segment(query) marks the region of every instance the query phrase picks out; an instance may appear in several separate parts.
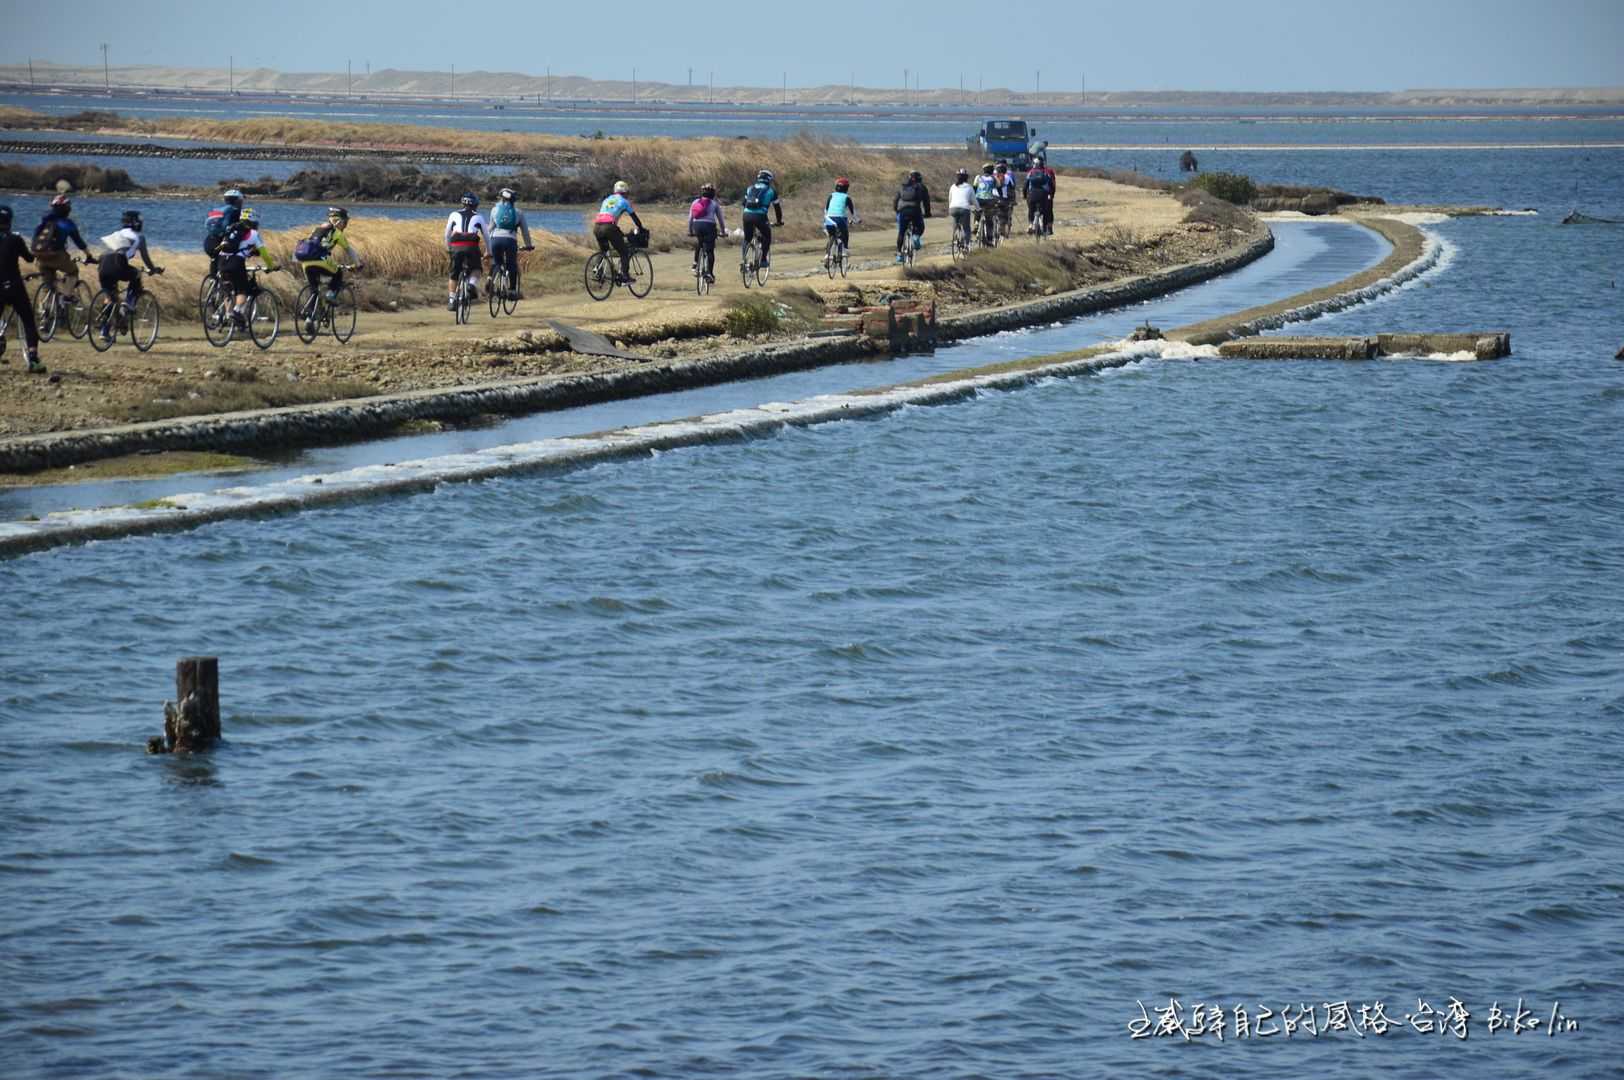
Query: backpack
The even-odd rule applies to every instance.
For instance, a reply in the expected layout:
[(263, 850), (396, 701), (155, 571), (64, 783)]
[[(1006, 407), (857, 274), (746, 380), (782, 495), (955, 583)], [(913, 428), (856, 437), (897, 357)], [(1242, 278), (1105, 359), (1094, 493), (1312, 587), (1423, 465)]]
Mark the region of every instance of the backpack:
[(206, 219), (206, 227), (203, 245), (205, 253), (213, 256), (218, 250), (227, 228), (226, 216), (229, 207), (221, 206), (210, 210)]
[(1040, 194), (1047, 194), (1051, 188), (1050, 178), (1046, 172), (1035, 170), (1028, 175), (1027, 182), (1031, 191)]
[(518, 220), (518, 213), (514, 204), (510, 202), (499, 201), (492, 214), (492, 223), (497, 229), (510, 230), (516, 227)]
[(31, 251), (35, 255), (49, 254), (65, 250), (65, 245), (55, 219), (47, 216), (36, 229), (31, 242)]
[(712, 204), (712, 200), (707, 197), (701, 196), (693, 202), (690, 208), (690, 220), (705, 218), (709, 216), (710, 211)]
[(324, 241), (330, 229), (325, 226), (321, 226), (308, 237), (297, 244), (294, 250), (294, 257), (296, 261), (324, 261), (328, 256), (328, 250)]
[(772, 187), (763, 181), (757, 181), (746, 190), (743, 200), (744, 209), (756, 212), (764, 212), (768, 209)]

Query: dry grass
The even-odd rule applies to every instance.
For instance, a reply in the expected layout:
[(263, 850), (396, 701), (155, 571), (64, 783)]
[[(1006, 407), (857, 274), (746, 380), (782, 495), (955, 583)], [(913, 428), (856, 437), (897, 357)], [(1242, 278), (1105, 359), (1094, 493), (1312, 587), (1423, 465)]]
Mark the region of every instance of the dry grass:
[[(761, 167), (774, 170), (782, 193), (808, 192), (819, 195), (839, 174), (850, 178), (860, 201), (866, 192), (869, 205), (889, 207), (890, 196), (908, 169), (919, 168), (944, 194), (954, 168), (966, 162), (964, 153), (878, 150), (800, 132), (784, 140), (642, 138), (583, 138), (534, 133), (472, 131), (411, 125), (343, 123), (267, 116), (228, 121), (167, 117), (153, 122), (99, 112), (81, 118), (55, 118), (12, 108), (0, 114), (10, 119), (2, 126), (106, 131), (255, 145), (328, 146), (501, 155), (528, 159), (538, 165), (570, 164), (570, 183), (557, 183), (555, 198), (568, 202), (603, 194), (617, 178), (632, 183), (635, 196), (650, 200), (691, 198), (704, 182), (715, 183), (724, 200), (736, 200)], [(547, 200), (548, 192), (532, 192), (530, 201)]]

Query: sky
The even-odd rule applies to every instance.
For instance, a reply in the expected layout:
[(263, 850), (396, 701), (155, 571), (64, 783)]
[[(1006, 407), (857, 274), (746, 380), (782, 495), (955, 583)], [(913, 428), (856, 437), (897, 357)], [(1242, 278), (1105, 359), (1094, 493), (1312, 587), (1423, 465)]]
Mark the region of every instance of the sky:
[(437, 0), (289, 0), (243, 8), (182, 0), (77, 0), (67, 8), (33, 0), (0, 0), (0, 62), (40, 60), (100, 66), (104, 40), (111, 63), (220, 67), (268, 67), (290, 71), (398, 68), (567, 74), (647, 81), (703, 83), (713, 71), (717, 85), (790, 86), (855, 83), (876, 87), (901, 87), (905, 73), (922, 88), (997, 86), (1018, 90), (1385, 91), (1401, 89), (1624, 86), (1624, 0), (1363, 0), (1334, 4), (1316, 0), (1130, 0), (1102, 5), (1088, 0), (835, 4), (798, 0), (700, 5), (660, 0), (483, 4)]

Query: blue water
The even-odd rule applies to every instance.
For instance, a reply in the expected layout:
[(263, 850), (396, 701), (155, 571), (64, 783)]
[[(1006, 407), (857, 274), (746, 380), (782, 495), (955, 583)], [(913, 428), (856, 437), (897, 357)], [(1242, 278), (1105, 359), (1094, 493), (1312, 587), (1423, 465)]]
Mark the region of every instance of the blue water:
[[(1621, 231), (1537, 219), (1452, 220), (1445, 265), (1409, 287), (1301, 330), (1509, 329), (1516, 355), (1498, 363), (1144, 362), (1115, 373), (575, 471), (450, 487), (425, 495), (56, 551), (0, 563), (8, 643), (0, 653), (0, 902), (0, 1045), (15, 1076), (695, 1077), (1617, 1076), (1623, 1041), (1624, 755), (1624, 391)], [(1384, 1003), (1398, 1030), (1356, 1035), (1130, 1039), (1130, 1024), (1176, 997), (1182, 1008)], [(176, 657), (220, 654), (227, 747), (197, 760), (144, 758)], [(1466, 1041), (1402, 1026), (1454, 996), (1472, 1013)], [(1487, 1033), (1491, 1005), (1512, 1014), (1519, 997), (1542, 1025), (1534, 1034)], [(1009, 356), (1009, 336), (962, 347), (954, 365)], [(1100, 337), (1092, 326), (1046, 328), (1049, 343)], [(1578, 1027), (1545, 1034), (1552, 1007)]]

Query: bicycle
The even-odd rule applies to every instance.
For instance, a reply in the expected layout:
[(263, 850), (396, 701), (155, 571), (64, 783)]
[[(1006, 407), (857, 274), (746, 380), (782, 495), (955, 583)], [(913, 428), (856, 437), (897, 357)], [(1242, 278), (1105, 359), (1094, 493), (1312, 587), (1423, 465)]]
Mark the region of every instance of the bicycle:
[(616, 285), (622, 285), (636, 298), (646, 297), (652, 287), (654, 274), (653, 265), (646, 251), (650, 235), (645, 231), (631, 233), (628, 239), (632, 247), (628, 261), (629, 274), (623, 276), (617, 268), (618, 254), (602, 250), (595, 252), (587, 258), (584, 269), (585, 286), (588, 293), (595, 301), (607, 300)]
[(847, 246), (840, 238), (838, 232), (830, 234), (827, 241), (824, 262), (825, 269), (830, 279), (834, 278), (837, 272), (843, 278), (848, 275), (849, 265), (849, 254)]
[(696, 239), (695, 284), (697, 294), (702, 296), (708, 293), (714, 285), (715, 281), (714, 272), (714, 243), (709, 249)]
[(910, 222), (903, 237), (902, 249), (900, 253), (904, 261), (905, 268), (911, 268), (914, 263), (916, 252), (922, 244), (922, 234), (915, 231), (915, 226)]
[[(147, 352), (156, 340), (160, 322), (160, 310), (158, 302), (150, 291), (143, 290), (132, 306), (128, 301), (127, 286), (123, 299), (118, 296), (116, 284), (113, 290), (102, 289), (95, 296), (89, 309), (90, 331), (87, 336), (93, 348), (100, 353), (111, 348), (120, 333), (127, 333), (139, 352)], [(142, 270), (147, 277), (163, 273), (162, 268)]]
[[(518, 301), (517, 288), (505, 265), (494, 260), (489, 282), (489, 309), (491, 317), (496, 318), (501, 312), (511, 316), (516, 309)], [(533, 246), (528, 246), (519, 250), (529, 251), (534, 250)]]
[(741, 255), (740, 271), (744, 286), (748, 289), (753, 284), (764, 287), (770, 275), (770, 268), (763, 260), (760, 238), (752, 235), (751, 241), (745, 246)]
[(998, 215), (998, 226), (1001, 239), (1008, 239), (1011, 235), (1013, 203), (1013, 198), (1005, 200), (1000, 200)]
[(967, 258), (971, 247), (972, 239), (972, 228), (969, 218), (953, 218), (950, 254), (956, 263)]
[[(42, 343), (51, 341), (59, 325), (64, 325), (73, 339), (84, 339), (89, 327), (89, 310), (92, 297), (89, 287), (82, 279), (76, 279), (66, 294), (54, 285), (41, 284), (35, 294), (34, 303), (39, 338)], [(85, 265), (94, 265), (95, 261), (87, 256), (83, 261)]]
[[(471, 277), (474, 272), (463, 266), (459, 270), (456, 280), (456, 290), (454, 303), (451, 309), (454, 317), (454, 322), (460, 325), (466, 325), (470, 320), (470, 310), (477, 297), (477, 289)], [(492, 287), (492, 282), (487, 281), (487, 288)]]
[(997, 248), (999, 240), (996, 213), (994, 209), (979, 206), (974, 212), (976, 234), (981, 247), (988, 249)]
[(204, 313), (204, 332), (211, 345), (224, 348), (240, 331), (245, 331), (256, 346), (265, 351), (273, 344), (279, 331), (280, 319), (279, 300), (274, 292), (261, 286), (257, 279), (260, 274), (276, 271), (261, 267), (251, 267), (246, 269), (249, 279), (249, 298), (243, 310), (244, 319), (240, 325), (235, 317), (234, 296), (228, 282), (220, 280), (210, 292), (209, 308)]
[[(295, 305), (295, 330), (301, 341), (307, 344), (312, 343), (323, 330), (330, 332), (339, 343), (346, 343), (354, 333), (357, 319), (358, 303), (355, 291), (350, 283), (346, 282), (335, 292), (329, 288), (314, 289), (307, 281), (298, 294)], [(341, 271), (352, 271), (357, 268), (353, 265), (341, 265)]]
[(1035, 242), (1041, 243), (1044, 239), (1049, 227), (1046, 213), (1040, 203), (1035, 209), (1031, 225), (1031, 229)]

